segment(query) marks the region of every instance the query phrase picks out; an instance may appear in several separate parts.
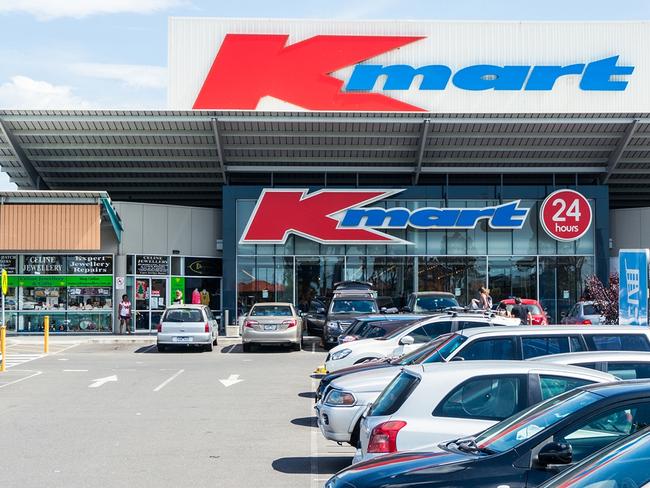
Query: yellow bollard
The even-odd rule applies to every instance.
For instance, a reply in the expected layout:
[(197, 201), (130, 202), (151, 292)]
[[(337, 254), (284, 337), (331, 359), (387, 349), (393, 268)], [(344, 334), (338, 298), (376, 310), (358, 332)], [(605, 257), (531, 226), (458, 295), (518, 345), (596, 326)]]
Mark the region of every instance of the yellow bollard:
[(0, 372), (4, 372), (6, 368), (6, 327), (4, 324), (0, 326), (0, 354), (2, 355), (2, 359), (0, 363)]
[(45, 315), (44, 320), (44, 353), (48, 353), (49, 351), (49, 329), (50, 317)]

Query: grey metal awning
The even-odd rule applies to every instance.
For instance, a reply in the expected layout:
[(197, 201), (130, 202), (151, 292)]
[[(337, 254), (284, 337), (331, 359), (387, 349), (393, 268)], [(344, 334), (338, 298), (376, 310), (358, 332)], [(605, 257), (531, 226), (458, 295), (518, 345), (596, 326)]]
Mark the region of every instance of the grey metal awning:
[(321, 184), (324, 177), (330, 184), (372, 181), (390, 174), (395, 184), (429, 184), (446, 175), (488, 176), (517, 175), (531, 179), (551, 176), (579, 181), (609, 183), (612, 206), (650, 206), (650, 114), (436, 114), (174, 111), (15, 111), (0, 111), (0, 166), (21, 189), (39, 188), (59, 190), (106, 190), (114, 200), (161, 201), (192, 205), (221, 206), (221, 187), (224, 182), (266, 184), (274, 177), (285, 184)]

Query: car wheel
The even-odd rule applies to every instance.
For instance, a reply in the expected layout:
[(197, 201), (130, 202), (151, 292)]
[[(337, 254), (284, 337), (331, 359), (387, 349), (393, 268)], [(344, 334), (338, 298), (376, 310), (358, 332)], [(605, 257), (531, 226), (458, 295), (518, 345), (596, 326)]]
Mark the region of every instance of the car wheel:
[(157, 347), (157, 351), (160, 352), (165, 352), (166, 348), (166, 346), (162, 344), (158, 344)]
[(294, 351), (301, 351), (302, 349), (302, 347), (301, 342), (297, 342), (292, 345)]
[(242, 346), (243, 352), (248, 353), (252, 351), (252, 345), (249, 343), (243, 343)]
[(208, 352), (212, 352), (214, 347), (213, 343), (211, 341), (209, 344), (205, 346), (205, 350)]

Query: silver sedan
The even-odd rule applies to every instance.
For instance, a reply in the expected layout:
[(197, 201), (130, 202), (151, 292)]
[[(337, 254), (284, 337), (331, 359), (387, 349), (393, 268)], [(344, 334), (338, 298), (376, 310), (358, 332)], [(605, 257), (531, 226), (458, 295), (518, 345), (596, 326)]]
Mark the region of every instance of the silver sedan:
[(301, 350), (302, 330), (302, 319), (297, 313), (292, 304), (279, 302), (265, 303), (258, 303), (253, 306), (243, 322), (242, 333), (243, 352), (249, 352), (254, 344), (285, 344), (292, 345), (295, 350)]

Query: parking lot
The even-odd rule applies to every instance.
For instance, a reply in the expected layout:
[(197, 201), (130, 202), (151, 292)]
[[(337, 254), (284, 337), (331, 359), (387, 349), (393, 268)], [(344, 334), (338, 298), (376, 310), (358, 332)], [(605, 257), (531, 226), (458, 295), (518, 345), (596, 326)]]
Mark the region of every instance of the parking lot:
[(239, 344), (220, 345), (211, 353), (181, 349), (159, 354), (151, 344), (79, 344), (53, 345), (50, 355), (40, 357), (40, 345), (9, 346), (8, 358), (19, 351), (36, 356), (32, 360), (12, 367), (0, 375), (0, 449), (3, 456), (0, 477), (4, 486), (29, 487), (145, 486), (172, 487), (184, 486), (203, 487), (213, 486), (320, 487), (331, 474), (350, 464), (353, 450), (324, 440), (315, 424), (313, 392), (317, 381), (309, 375), (323, 361), (325, 353), (315, 349), (293, 353), (283, 348), (270, 348), (248, 354), (243, 353)]

